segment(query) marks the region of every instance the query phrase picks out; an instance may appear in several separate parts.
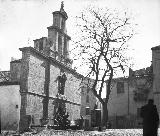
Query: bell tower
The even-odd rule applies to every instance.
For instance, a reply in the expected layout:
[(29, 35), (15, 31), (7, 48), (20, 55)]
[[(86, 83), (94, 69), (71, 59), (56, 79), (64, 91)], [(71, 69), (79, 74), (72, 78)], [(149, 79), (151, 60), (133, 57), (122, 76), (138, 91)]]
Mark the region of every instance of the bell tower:
[(69, 40), (71, 40), (70, 36), (67, 35), (66, 25), (66, 21), (68, 18), (67, 14), (64, 9), (64, 4), (62, 0), (60, 10), (52, 13), (53, 15), (53, 22), (52, 26), (48, 27), (47, 26), (48, 32), (48, 38), (49, 54), (50, 57), (54, 58), (59, 61), (71, 67), (72, 63), (72, 62), (69, 57)]

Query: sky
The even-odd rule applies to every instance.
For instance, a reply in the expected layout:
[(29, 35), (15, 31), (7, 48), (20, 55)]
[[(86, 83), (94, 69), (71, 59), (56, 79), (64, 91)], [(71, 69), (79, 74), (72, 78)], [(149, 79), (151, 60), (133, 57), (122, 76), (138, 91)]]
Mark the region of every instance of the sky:
[[(19, 48), (29, 46), (33, 46), (33, 40), (43, 37), (47, 37), (47, 27), (52, 25), (52, 12), (59, 10), (61, 4), (61, 0), (0, 0), (0, 70), (4, 71), (9, 70), (10, 62), (12, 57), (19, 59), (21, 58), (21, 51), (19, 51)], [(130, 53), (131, 57), (133, 57), (134, 66), (133, 67), (134, 70), (144, 68), (150, 66), (152, 58), (152, 54), (151, 49), (152, 47), (160, 45), (160, 0), (64, 0), (64, 9), (67, 13), (69, 17), (67, 21), (67, 31), (69, 36), (74, 37), (73, 34), (74, 30), (73, 23), (75, 19), (75, 16), (79, 15), (86, 5), (90, 4), (94, 4), (100, 7), (104, 7), (105, 6), (112, 9), (125, 10), (131, 12), (134, 18), (134, 22), (138, 24), (137, 33), (130, 41), (130, 46), (132, 50)], [(75, 46), (73, 45), (70, 44), (70, 46)]]

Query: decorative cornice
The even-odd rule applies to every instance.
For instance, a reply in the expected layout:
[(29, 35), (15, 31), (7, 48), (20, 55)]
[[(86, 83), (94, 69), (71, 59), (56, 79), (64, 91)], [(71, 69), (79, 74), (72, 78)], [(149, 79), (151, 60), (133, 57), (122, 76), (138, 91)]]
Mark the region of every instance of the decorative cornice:
[(65, 33), (64, 32), (63, 30), (56, 26), (50, 26), (46, 28), (49, 29), (55, 29), (59, 32), (66, 36), (70, 41), (71, 39), (72, 38)]
[(65, 15), (64, 12), (59, 11), (55, 11), (51, 13), (54, 15), (55, 14), (61, 14), (67, 21), (68, 17), (66, 13)]

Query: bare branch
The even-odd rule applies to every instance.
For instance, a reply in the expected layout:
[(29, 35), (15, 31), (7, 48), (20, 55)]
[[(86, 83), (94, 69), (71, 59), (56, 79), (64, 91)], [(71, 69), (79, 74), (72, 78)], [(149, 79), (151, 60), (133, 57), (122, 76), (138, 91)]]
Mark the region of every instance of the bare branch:
[[(89, 8), (87, 12), (83, 12), (79, 18), (76, 18), (80, 20), (77, 25), (80, 29), (80, 30), (77, 36), (82, 37), (74, 44), (79, 45), (74, 47), (73, 52), (75, 49), (79, 51), (73, 53), (78, 56), (79, 62), (81, 59), (81, 66), (85, 65), (87, 78), (93, 78), (92, 82), (92, 86), (91, 88), (93, 93), (98, 99), (102, 104), (104, 106), (106, 106), (108, 102), (111, 91), (112, 81), (113, 77), (119, 69), (123, 72), (125, 71), (125, 67), (127, 67), (128, 60), (124, 53), (128, 50), (127, 42), (133, 37), (134, 34), (132, 26), (131, 28), (130, 18), (126, 17), (126, 14), (122, 17), (117, 14), (115, 14), (108, 9), (102, 10), (103, 9), (91, 8), (93, 7)], [(107, 86), (105, 99), (106, 100), (102, 99), (102, 93), (105, 82), (106, 79), (107, 81)]]

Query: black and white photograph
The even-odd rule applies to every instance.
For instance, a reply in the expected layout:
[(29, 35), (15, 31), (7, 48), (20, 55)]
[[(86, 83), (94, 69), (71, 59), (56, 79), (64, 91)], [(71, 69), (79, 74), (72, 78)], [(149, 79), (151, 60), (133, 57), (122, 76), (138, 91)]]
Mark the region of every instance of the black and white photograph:
[(0, 0), (0, 135), (5, 136), (160, 136), (160, 124), (159, 120), (160, 112), (160, 0)]

